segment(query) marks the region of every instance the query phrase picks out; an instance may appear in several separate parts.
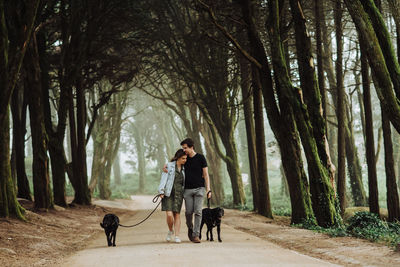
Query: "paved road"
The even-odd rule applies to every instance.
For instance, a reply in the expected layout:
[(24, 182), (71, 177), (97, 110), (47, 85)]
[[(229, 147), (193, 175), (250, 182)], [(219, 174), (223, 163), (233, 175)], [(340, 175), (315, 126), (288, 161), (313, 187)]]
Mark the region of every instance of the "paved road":
[[(223, 243), (203, 241), (200, 245), (189, 242), (186, 235), (186, 226), (182, 224), (181, 244), (167, 243), (165, 239), (167, 231), (164, 212), (157, 210), (145, 223), (133, 228), (118, 228), (116, 247), (107, 247), (105, 235), (100, 234), (90, 242), (87, 248), (67, 258), (62, 266), (68, 267), (75, 266), (106, 266), (110, 267), (129, 266), (199, 266), (285, 266), (336, 266), (331, 264), (278, 246), (266, 241), (223, 224), (221, 232)], [(127, 225), (138, 222), (147, 216), (154, 205), (149, 197), (136, 197), (130, 202), (123, 202), (122, 206), (133, 209), (137, 209), (138, 213), (131, 217), (122, 219), (121, 223)], [(96, 204), (107, 205), (107, 201)], [(180, 217), (184, 220), (183, 212)], [(205, 228), (202, 233), (205, 234)]]

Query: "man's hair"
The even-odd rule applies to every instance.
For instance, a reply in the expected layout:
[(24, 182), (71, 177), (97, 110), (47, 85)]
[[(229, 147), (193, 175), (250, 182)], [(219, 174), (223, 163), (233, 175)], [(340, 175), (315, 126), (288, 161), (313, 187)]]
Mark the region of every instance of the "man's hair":
[(190, 148), (194, 146), (194, 142), (191, 138), (187, 138), (183, 140), (183, 142), (182, 140), (180, 144), (181, 146), (185, 144)]

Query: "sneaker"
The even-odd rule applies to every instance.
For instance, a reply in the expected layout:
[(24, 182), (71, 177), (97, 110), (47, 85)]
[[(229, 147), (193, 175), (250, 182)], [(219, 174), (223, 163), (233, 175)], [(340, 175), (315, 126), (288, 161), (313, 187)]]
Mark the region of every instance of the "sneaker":
[(193, 243), (201, 243), (200, 239), (198, 238), (200, 237), (195, 236), (197, 237), (193, 237), (192, 240)]
[(177, 236), (175, 236), (175, 243), (181, 243), (181, 241), (179, 237)]
[(173, 231), (168, 231), (167, 238), (166, 236), (166, 241), (169, 241), (167, 242), (171, 241), (173, 233)]
[(188, 237), (190, 241), (193, 241), (193, 235), (192, 237), (193, 230), (189, 228), (188, 231)]

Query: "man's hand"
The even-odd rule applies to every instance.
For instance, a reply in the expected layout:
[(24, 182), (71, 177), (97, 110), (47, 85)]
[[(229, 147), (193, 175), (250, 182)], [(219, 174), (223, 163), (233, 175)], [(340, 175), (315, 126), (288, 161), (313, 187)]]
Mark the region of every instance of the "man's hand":
[(207, 198), (210, 199), (211, 199), (212, 193), (210, 190), (207, 192)]
[(160, 198), (163, 199), (164, 198), (164, 194), (160, 194)]

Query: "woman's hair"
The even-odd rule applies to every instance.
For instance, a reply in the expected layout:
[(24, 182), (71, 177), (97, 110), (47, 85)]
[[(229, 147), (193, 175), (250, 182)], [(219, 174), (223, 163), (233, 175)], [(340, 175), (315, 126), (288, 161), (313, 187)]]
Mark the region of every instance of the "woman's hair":
[(176, 161), (183, 156), (186, 155), (183, 149), (178, 149), (180, 150), (177, 150), (174, 156), (171, 160), (171, 162), (174, 161)]

